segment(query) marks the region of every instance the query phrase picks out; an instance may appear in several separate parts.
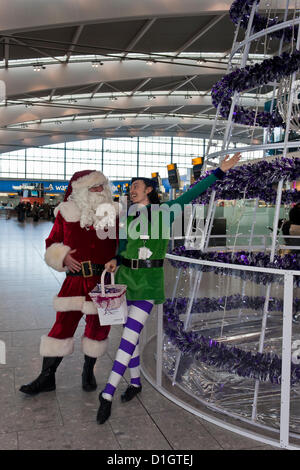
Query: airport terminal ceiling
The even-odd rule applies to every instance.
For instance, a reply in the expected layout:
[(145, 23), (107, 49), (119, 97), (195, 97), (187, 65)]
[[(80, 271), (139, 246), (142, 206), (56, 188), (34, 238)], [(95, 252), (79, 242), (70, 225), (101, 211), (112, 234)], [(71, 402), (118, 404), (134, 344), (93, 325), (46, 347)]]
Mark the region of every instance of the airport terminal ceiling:
[[(235, 32), (235, 26), (228, 17), (231, 1), (203, 0), (169, 1), (97, 0), (76, 1), (52, 0), (48, 2), (33, 0), (13, 0), (0, 7), (0, 79), (5, 85), (5, 96), (0, 105), (0, 153), (20, 149), (71, 141), (106, 137), (151, 136), (177, 136), (208, 139), (216, 112), (210, 97), (211, 87), (226, 74), (228, 60)], [(232, 141), (248, 143), (262, 141), (263, 129), (237, 125), (233, 132)], [(257, 62), (278, 53), (278, 40), (266, 43), (258, 40), (250, 51), (250, 60)], [(249, 90), (243, 97), (245, 105), (263, 109), (265, 103), (270, 97), (271, 87)], [(277, 11), (270, 10), (268, 2), (261, 1), (260, 8), (270, 15), (281, 15), (283, 6), (279, 0)], [(225, 123), (221, 118), (218, 122), (218, 130), (221, 140)]]

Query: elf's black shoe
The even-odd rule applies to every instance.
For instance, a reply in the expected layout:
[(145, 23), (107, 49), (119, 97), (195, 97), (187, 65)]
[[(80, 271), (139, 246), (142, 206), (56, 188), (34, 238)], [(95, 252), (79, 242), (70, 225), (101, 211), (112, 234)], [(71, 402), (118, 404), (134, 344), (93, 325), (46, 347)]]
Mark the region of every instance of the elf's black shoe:
[(100, 406), (97, 413), (97, 422), (98, 424), (102, 424), (110, 417), (111, 411), (112, 402), (102, 397), (102, 391), (99, 396)]
[(94, 374), (94, 366), (96, 362), (97, 359), (85, 355), (84, 358), (85, 360), (83, 368), (82, 377), (82, 389), (88, 392), (96, 390), (97, 386), (97, 383)]
[(132, 400), (137, 394), (141, 392), (142, 388), (142, 386), (136, 387), (129, 385), (126, 390), (121, 396), (121, 401), (123, 402), (127, 402)]
[(61, 361), (62, 361), (63, 357), (44, 357), (43, 359), (42, 370), (39, 376), (32, 382), (28, 384), (21, 386), (19, 390), (26, 394), (33, 395), (37, 394), (41, 392), (46, 392), (55, 390), (56, 386), (55, 379), (55, 373), (57, 368)]

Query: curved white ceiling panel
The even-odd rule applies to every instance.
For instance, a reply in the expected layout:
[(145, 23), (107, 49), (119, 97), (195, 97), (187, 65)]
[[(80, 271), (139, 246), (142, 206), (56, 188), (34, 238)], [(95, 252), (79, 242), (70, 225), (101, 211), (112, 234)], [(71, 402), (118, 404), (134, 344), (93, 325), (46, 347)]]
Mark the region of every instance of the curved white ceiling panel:
[(183, 0), (112, 0), (50, 0), (46, 1), (42, 0), (10, 0), (9, 7), (5, 1), (0, 4), (0, 32), (13, 32), (37, 29), (73, 24), (79, 24), (143, 18), (161, 17), (166, 16), (170, 17), (175, 16), (187, 16), (202, 13), (218, 13), (228, 11), (233, 0)]
[(224, 73), (224, 65), (209, 68), (198, 66), (191, 66), (187, 60), (183, 65), (175, 64), (157, 63), (150, 65), (144, 61), (134, 60), (128, 60), (124, 61), (108, 61), (98, 68), (93, 68), (90, 63), (51, 64), (46, 66), (46, 69), (36, 73), (33, 66), (19, 67), (0, 70), (0, 80), (4, 80), (7, 96), (25, 93), (35, 93), (49, 89), (74, 86), (82, 87), (84, 85), (102, 82), (106, 82), (160, 77), (177, 76), (218, 75), (222, 76)]

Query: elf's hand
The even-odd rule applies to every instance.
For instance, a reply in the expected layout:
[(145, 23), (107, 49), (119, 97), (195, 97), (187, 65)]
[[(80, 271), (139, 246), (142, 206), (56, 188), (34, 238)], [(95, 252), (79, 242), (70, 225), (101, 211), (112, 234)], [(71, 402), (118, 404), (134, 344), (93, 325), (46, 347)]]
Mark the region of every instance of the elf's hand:
[(105, 266), (105, 270), (107, 270), (109, 272), (115, 272), (115, 271), (117, 267), (117, 260), (115, 259), (113, 259), (111, 260), (104, 265)]
[(237, 164), (241, 157), (241, 153), (240, 152), (236, 152), (230, 159), (229, 155), (226, 155), (220, 166), (220, 169), (224, 172), (226, 172)]

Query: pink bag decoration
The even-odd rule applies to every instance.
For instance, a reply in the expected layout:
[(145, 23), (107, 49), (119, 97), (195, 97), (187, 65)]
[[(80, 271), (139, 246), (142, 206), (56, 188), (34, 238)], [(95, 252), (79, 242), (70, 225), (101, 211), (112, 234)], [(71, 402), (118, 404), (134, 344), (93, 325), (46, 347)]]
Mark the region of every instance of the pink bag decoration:
[(122, 324), (126, 323), (128, 312), (127, 313), (126, 293), (127, 285), (115, 284), (114, 278), (114, 274), (110, 272), (111, 278), (111, 284), (104, 284), (104, 280), (105, 274), (109, 271), (104, 270), (101, 276), (101, 283), (96, 286), (89, 294), (97, 309), (101, 326), (107, 325)]

